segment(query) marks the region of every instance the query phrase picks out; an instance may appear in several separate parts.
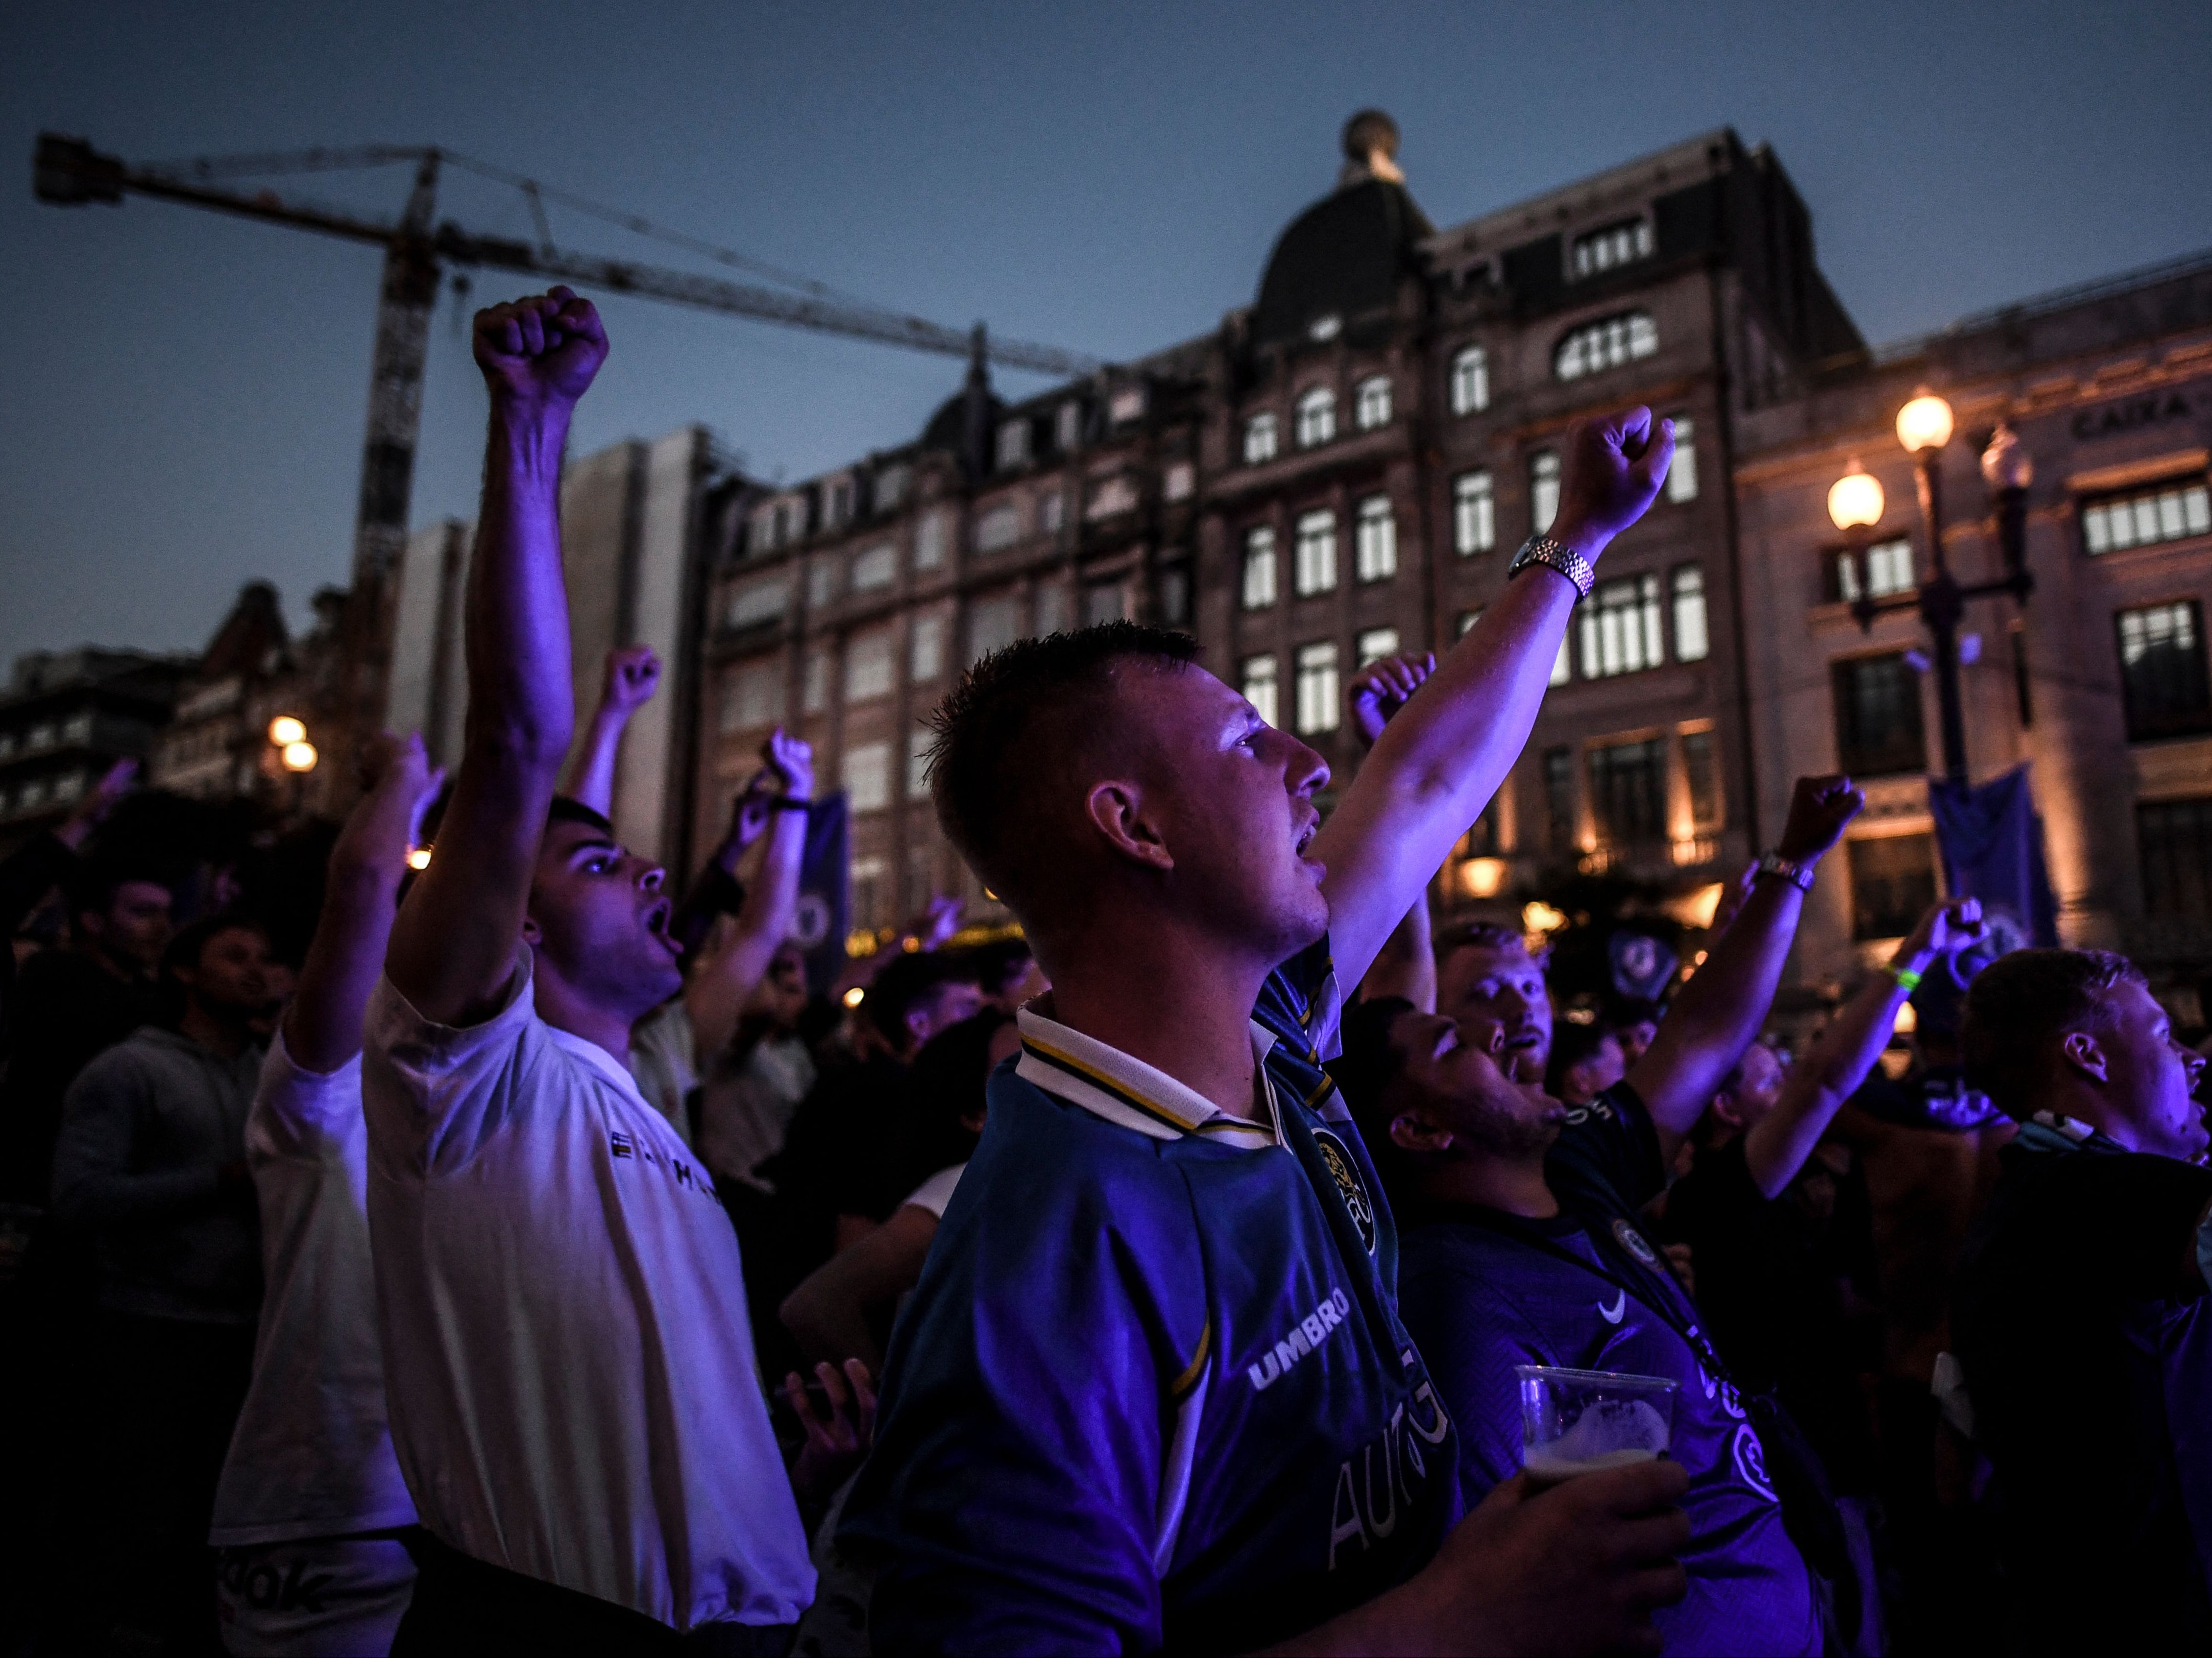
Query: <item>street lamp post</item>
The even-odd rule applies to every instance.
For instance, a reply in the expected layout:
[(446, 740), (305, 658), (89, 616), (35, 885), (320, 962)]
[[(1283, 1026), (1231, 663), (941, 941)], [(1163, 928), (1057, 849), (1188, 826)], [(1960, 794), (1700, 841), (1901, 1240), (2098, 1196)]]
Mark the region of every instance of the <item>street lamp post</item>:
[[(1954, 430), (1954, 413), (1946, 400), (1923, 390), (1901, 408), (1895, 424), (1900, 443), (1915, 461), (1918, 497), (1933, 573), (1912, 592), (1876, 597), (1863, 593), (1851, 608), (1863, 631), (1882, 613), (1917, 609), (1932, 639), (1944, 774), (1949, 781), (1963, 786), (1968, 779), (1956, 633), (1968, 599), (2008, 592), (2024, 603), (2033, 584), (2024, 557), (2025, 501), (2031, 467), (2012, 433), (2001, 424), (1984, 459), (1984, 470), (1995, 494), (2006, 575), (1997, 580), (1963, 586), (1950, 572), (1942, 533), (1940, 460)], [(1882, 511), (1882, 495), (1878, 483), (1854, 468), (1830, 490), (1831, 519), (1850, 538), (1855, 556)]]

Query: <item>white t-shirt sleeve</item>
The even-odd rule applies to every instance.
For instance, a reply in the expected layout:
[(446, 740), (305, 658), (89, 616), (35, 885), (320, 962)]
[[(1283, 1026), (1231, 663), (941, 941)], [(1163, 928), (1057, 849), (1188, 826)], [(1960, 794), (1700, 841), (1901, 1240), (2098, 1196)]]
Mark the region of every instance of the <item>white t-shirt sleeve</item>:
[(248, 1157), (292, 1157), (317, 1159), (331, 1144), (349, 1145), (358, 1137), (361, 1112), (362, 1060), (358, 1053), (335, 1071), (323, 1074), (304, 1069), (289, 1055), (280, 1024), (264, 1061), (246, 1131)]
[(386, 1170), (426, 1175), (449, 1173), (465, 1165), (518, 1109), (526, 1108), (537, 1092), (527, 1085), (529, 1074), (547, 1055), (547, 1029), (534, 1011), (531, 951), (519, 942), (514, 969), (498, 1011), (477, 1024), (460, 1029), (436, 1023), (416, 1011), (386, 976), (373, 992), (365, 1018), (362, 1088), (373, 1160)]
[(905, 1199), (902, 1206), (910, 1206), (926, 1210), (941, 1222), (946, 1207), (965, 1168), (965, 1163), (944, 1169), (933, 1175)]

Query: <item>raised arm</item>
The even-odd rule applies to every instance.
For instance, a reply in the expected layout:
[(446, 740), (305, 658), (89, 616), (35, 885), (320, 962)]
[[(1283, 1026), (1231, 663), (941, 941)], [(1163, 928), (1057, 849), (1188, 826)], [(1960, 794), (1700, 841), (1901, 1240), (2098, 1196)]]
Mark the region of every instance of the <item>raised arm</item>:
[(362, 1048), (363, 1011), (384, 963), (407, 854), (422, 816), (443, 781), (443, 770), (429, 768), (419, 734), (403, 740), (386, 735), (370, 745), (364, 761), (369, 787), (347, 819), (331, 854), (322, 909), (283, 1025), (285, 1048), (296, 1065), (311, 1072), (328, 1074), (345, 1065)]
[(660, 659), (648, 646), (635, 645), (611, 650), (605, 657), (601, 697), (562, 791), (570, 798), (611, 818), (621, 739), (630, 718), (655, 694), (662, 669)]
[[(1570, 579), (1534, 564), (1508, 583), (1478, 624), (1449, 653), (1401, 717), (1392, 720), (1314, 844), (1313, 855), (1325, 865), (1332, 951), (1340, 983), (1356, 983), (1456, 840), (1477, 818), (1523, 748), (1546, 689), (1577, 589)], [(1560, 508), (1548, 537), (1595, 565), (1613, 537), (1644, 515), (1663, 479), (1673, 452), (1672, 427), (1640, 406), (1577, 425), (1570, 433)]]
[(1938, 904), (1927, 912), (1911, 937), (1901, 944), (1886, 969), (1875, 973), (1831, 1021), (1804, 1059), (1792, 1068), (1774, 1108), (1746, 1133), (1745, 1162), (1753, 1182), (1769, 1199), (1779, 1195), (1798, 1172), (1844, 1101), (1860, 1086), (1884, 1050), (1912, 981), (1936, 963), (1979, 941), (1986, 932), (1978, 901), (1969, 897)]
[(562, 287), (545, 295), (490, 307), (477, 316), (473, 349), (491, 395), (483, 501), (465, 611), (468, 700), (462, 762), (439, 833), (435, 858), (412, 890), (392, 932), (386, 969), (395, 986), (427, 1019), (460, 1025), (488, 1017), (508, 980), (550, 800), (573, 729), (568, 631), (557, 515), (561, 465), (572, 410), (606, 355), (606, 337), (593, 307)]
[(775, 950), (790, 933), (795, 914), (813, 785), (811, 745), (778, 728), (763, 746), (763, 757), (781, 789), (771, 802), (772, 822), (756, 879), (745, 896), (727, 942), (696, 963), (685, 991), (685, 1005), (693, 1027), (695, 1050), (702, 1061), (720, 1051), (735, 1032), (741, 1009), (765, 974)]
[[(1658, 1133), (1663, 1158), (1669, 1162), (1766, 1017), (1795, 935), (1804, 894), (1796, 882), (1782, 873), (1762, 873), (1707, 958), (1676, 995), (1650, 1048), (1626, 1078), (1644, 1102)], [(1863, 795), (1844, 777), (1799, 779), (1778, 851), (1778, 857), (1810, 872), (1863, 805)]]
[[(1403, 998), (1424, 1013), (1436, 1011), (1437, 981), (1428, 895), (1425, 885), (1390, 933), (1359, 985), (1359, 994), (1367, 999)], [(1390, 720), (1436, 669), (1433, 653), (1419, 657), (1396, 656), (1380, 659), (1362, 667), (1353, 677), (1346, 693), (1352, 726), (1365, 747), (1371, 748)]]

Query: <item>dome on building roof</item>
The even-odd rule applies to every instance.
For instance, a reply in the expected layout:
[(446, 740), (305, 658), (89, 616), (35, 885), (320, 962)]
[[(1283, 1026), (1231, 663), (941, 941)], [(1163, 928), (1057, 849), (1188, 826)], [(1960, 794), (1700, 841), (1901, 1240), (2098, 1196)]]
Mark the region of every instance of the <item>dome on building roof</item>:
[(1255, 345), (1331, 337), (1355, 318), (1389, 308), (1395, 301), (1398, 281), (1413, 267), (1413, 248), (1434, 229), (1407, 191), (1395, 162), (1399, 136), (1395, 122), (1380, 111), (1364, 110), (1347, 122), (1342, 138), (1346, 161), (1337, 191), (1305, 210), (1281, 234), (1263, 274), (1252, 317), (1251, 338)]
[[(921, 440), (924, 448), (942, 450), (959, 453), (964, 451), (969, 393), (963, 387), (939, 405), (926, 425)], [(1006, 405), (994, 393), (987, 396), (989, 426), (994, 430)]]

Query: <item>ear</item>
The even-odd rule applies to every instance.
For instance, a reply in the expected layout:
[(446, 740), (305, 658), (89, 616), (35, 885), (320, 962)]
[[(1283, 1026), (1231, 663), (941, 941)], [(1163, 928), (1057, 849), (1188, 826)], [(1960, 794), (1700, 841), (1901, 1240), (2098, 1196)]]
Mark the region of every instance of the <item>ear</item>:
[(2068, 1032), (2061, 1038), (2060, 1051), (2063, 1060), (2079, 1073), (2100, 1084), (2109, 1081), (2108, 1060), (2098, 1039), (2088, 1032)]
[(1094, 785), (1085, 802), (1086, 816), (1113, 850), (1121, 855), (1164, 872), (1174, 868), (1174, 860), (1152, 824), (1145, 817), (1140, 793), (1134, 785), (1123, 781), (1107, 781)]
[(1735, 1096), (1731, 1090), (1722, 1090), (1716, 1093), (1711, 1103), (1711, 1109), (1715, 1116), (1731, 1127), (1741, 1130), (1744, 1126), (1743, 1119), (1738, 1108)]
[(1389, 1137), (1392, 1144), (1401, 1150), (1416, 1154), (1435, 1155), (1449, 1150), (1455, 1142), (1450, 1131), (1433, 1125), (1416, 1112), (1409, 1110), (1399, 1114), (1391, 1120), (1389, 1127)]
[(543, 932), (534, 916), (526, 911), (521, 930), (522, 938), (535, 950), (543, 942)]
[(987, 1120), (987, 1109), (979, 1109), (975, 1112), (964, 1114), (958, 1120), (962, 1127), (968, 1132), (980, 1134)]

